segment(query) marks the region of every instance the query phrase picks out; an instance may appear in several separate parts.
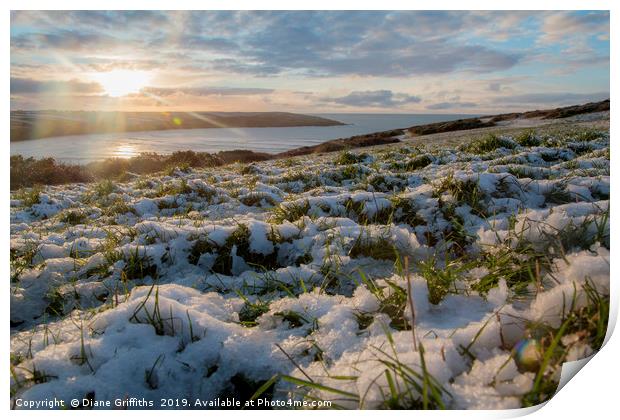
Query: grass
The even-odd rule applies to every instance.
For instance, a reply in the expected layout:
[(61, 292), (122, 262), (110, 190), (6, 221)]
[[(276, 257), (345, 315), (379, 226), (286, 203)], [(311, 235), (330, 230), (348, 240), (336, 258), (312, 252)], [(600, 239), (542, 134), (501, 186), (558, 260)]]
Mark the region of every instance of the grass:
[[(362, 284), (366, 286), (372, 295), (376, 298), (379, 303), (379, 307), (378, 312), (386, 314), (391, 319), (390, 327), (399, 330), (411, 330), (410, 322), (405, 317), (405, 313), (406, 307), (409, 302), (407, 296), (407, 291), (392, 281), (385, 280), (385, 286), (381, 286), (371, 278), (366, 275), (363, 271), (359, 270), (358, 273), (360, 277)], [(360, 328), (365, 325), (365, 322), (369, 322), (369, 318), (358, 318), (358, 325), (362, 321)], [(361, 314), (363, 315), (368, 316), (368, 314)]]
[(545, 230), (543, 231), (545, 251), (549, 255), (554, 255), (561, 258), (566, 253), (578, 249), (589, 249), (596, 243), (609, 247), (609, 235), (608, 231), (609, 215), (609, 208), (597, 216), (589, 216), (585, 218), (579, 223), (571, 221), (561, 229), (556, 228), (545, 224)]
[(302, 217), (307, 215), (310, 210), (310, 204), (308, 200), (306, 200), (301, 203), (291, 202), (281, 203), (278, 207), (273, 210), (273, 215), (271, 219), (271, 222), (280, 224), (285, 221), (294, 222), (298, 220)]
[(246, 298), (245, 299), (244, 305), (239, 312), (239, 320), (242, 325), (251, 327), (258, 325), (256, 319), (265, 313), (269, 310), (269, 302), (263, 302), (259, 300), (253, 303)]
[(568, 136), (577, 141), (590, 142), (599, 139), (607, 134), (600, 130), (595, 129), (591, 128), (586, 128), (579, 130), (575, 131)]
[(148, 276), (153, 279), (157, 279), (158, 271), (157, 265), (154, 264), (151, 257), (147, 256), (144, 252), (141, 254), (138, 246), (130, 251), (123, 259), (124, 259), (125, 264), (121, 272), (121, 279), (128, 280), (143, 279)]
[(197, 265), (200, 258), (203, 254), (212, 253), (217, 249), (217, 245), (212, 241), (207, 238), (202, 238), (196, 240), (192, 246), (189, 253), (188, 257), (188, 261), (190, 264)]
[(22, 248), (10, 248), (10, 266), (11, 276), (10, 278), (12, 283), (17, 283), (19, 280), (22, 273), (26, 270), (34, 267), (33, 263), (38, 251), (38, 244), (33, 241), (27, 241)]
[(522, 249), (520, 253), (511, 248), (501, 248), (499, 251), (487, 252), (482, 255), (483, 267), (487, 268), (488, 273), (472, 286), (473, 289), (485, 294), (499, 283), (500, 278), (506, 280), (507, 286), (517, 294), (523, 294), (527, 292), (530, 285), (536, 285), (540, 283), (543, 275), (549, 270), (551, 264), (548, 256), (531, 248), (527, 249)]
[(537, 405), (550, 399), (556, 391), (558, 385), (556, 372), (560, 370), (567, 353), (574, 344), (568, 344), (563, 338), (573, 334), (579, 336), (578, 344), (588, 343), (592, 349), (597, 350), (601, 348), (606, 334), (609, 315), (609, 296), (601, 294), (591, 283), (586, 282), (584, 289), (587, 299), (587, 304), (582, 308), (577, 310), (573, 308), (567, 315), (559, 328), (554, 329), (544, 325), (535, 326), (539, 337), (539, 342), (543, 352), (543, 356), (536, 374), (532, 389), (522, 397), (522, 405), (526, 407)]
[(153, 364), (150, 369), (145, 371), (145, 382), (150, 390), (154, 390), (158, 388), (159, 382), (156, 369), (157, 369), (157, 366), (161, 364), (165, 358), (165, 355), (159, 355)]
[[(187, 325), (187, 331), (184, 331), (184, 325), (181, 319), (174, 316), (170, 305), (166, 314), (165, 307), (163, 313), (159, 296), (159, 286), (153, 284), (145, 297), (135, 308), (129, 320), (131, 322), (151, 325), (154, 329), (156, 335), (162, 336), (181, 337), (179, 344), (179, 351), (182, 351), (188, 343), (195, 342), (203, 338), (196, 334), (189, 312), (190, 311), (186, 311)], [(151, 369), (147, 372), (145, 377), (147, 384), (154, 386), (152, 389), (156, 389), (158, 382), (156, 374), (156, 366), (163, 361), (161, 354), (155, 361)], [(152, 299), (152, 305), (148, 304)], [(206, 334), (205, 330), (202, 334)], [(187, 335), (188, 339), (184, 339)]]
[(365, 330), (373, 323), (375, 318), (373, 314), (362, 312), (355, 312), (354, 315), (358, 324), (358, 327), (360, 331), (364, 331)]
[(489, 134), (485, 136), (475, 140), (466, 145), (462, 147), (462, 150), (471, 153), (480, 155), (494, 151), (499, 148), (514, 149), (516, 144), (511, 140), (503, 137), (496, 134)]
[[(373, 214), (369, 215), (366, 209), (366, 201), (355, 201), (350, 198), (344, 202), (344, 206), (350, 218), (357, 221), (360, 225), (381, 224), (389, 224), (392, 222), (394, 210), (390, 207), (385, 207), (381, 208)], [(375, 198), (374, 204), (376, 204), (376, 200)]]
[(406, 198), (399, 196), (395, 196), (391, 199), (393, 211), (393, 221), (396, 222), (408, 224), (409, 226), (414, 227), (426, 224), (425, 220), (418, 215), (418, 210), (412, 201)]
[(387, 192), (402, 191), (406, 185), (407, 181), (406, 177), (398, 175), (399, 176), (387, 176), (379, 174), (373, 174), (366, 177), (366, 181), (368, 185), (372, 187), (372, 190), (380, 192)]
[(344, 180), (351, 180), (356, 179), (362, 176), (364, 172), (362, 168), (357, 164), (349, 164), (351, 165), (346, 165), (340, 172), (341, 175)]
[(486, 197), (483, 191), (482, 192), (477, 181), (473, 179), (456, 179), (453, 173), (450, 173), (439, 182), (436, 186), (434, 194), (436, 197), (440, 197), (444, 193), (449, 193), (457, 203), (464, 203), (470, 206), (475, 213), (483, 217), (486, 217), (486, 207), (484, 202)]
[(93, 189), (96, 196), (100, 198), (104, 198), (108, 196), (113, 192), (115, 191), (115, 184), (110, 180), (103, 180), (95, 185)]
[(511, 174), (518, 178), (525, 178), (540, 179), (541, 177), (538, 171), (534, 170), (529, 166), (521, 165), (511, 165), (506, 168), (506, 172)]
[(104, 263), (89, 269), (86, 273), (87, 278), (95, 275), (101, 277), (99, 278), (103, 278), (107, 276), (110, 272), (110, 265), (106, 263)]
[[(71, 256), (80, 268), (92, 254), (100, 252), (105, 258), (85, 270), (64, 276), (41, 299), (42, 314), (36, 319), (17, 320), (10, 325), (20, 343), (11, 351), (12, 397), (34, 384), (63, 375), (53, 370), (39, 371), (29, 365), (41, 348), (39, 335), (45, 334), (45, 345), (65, 343), (66, 338), (41, 320), (69, 321), (68, 312), (91, 316), (127, 301), (136, 285), (149, 285), (129, 316), (130, 322), (151, 325), (155, 334), (177, 340), (179, 354), (214, 331), (202, 330), (205, 319), (194, 320), (193, 303), (179, 312), (166, 304), (158, 286), (191, 272), (192, 286), (203, 292), (220, 293), (226, 317), (216, 317), (222, 328), (249, 336), (266, 333), (294, 337), (295, 349), (279, 337), (274, 343), (293, 365), (269, 379), (240, 368), (232, 377), (215, 357), (197, 369), (207, 382), (225, 384), (212, 396), (235, 397), (243, 401), (262, 396), (270, 399), (289, 398), (306, 401), (330, 398), (334, 408), (431, 409), (454, 408), (461, 402), (446, 391), (454, 377), (441, 384), (429, 373), (437, 368), (437, 358), (430, 351), (434, 331), (418, 338), (419, 324), (426, 329), (443, 306), (430, 306), (430, 312), (416, 311), (413, 292), (424, 278), (430, 305), (438, 305), (452, 295), (488, 300), (487, 305), (501, 306), (489, 294), (504, 280), (509, 289), (506, 303), (525, 308), (538, 293), (553, 288), (556, 271), (577, 251), (597, 252), (599, 245), (609, 249), (609, 212), (604, 204), (594, 203), (588, 216), (562, 223), (561, 230), (543, 220), (529, 220), (526, 212), (589, 200), (569, 192), (575, 176), (592, 177), (591, 193), (595, 200), (607, 200), (609, 149), (599, 133), (548, 135), (536, 128), (508, 137), (491, 136), (475, 140), (465, 155), (452, 148), (405, 148), (365, 154), (349, 152), (261, 165), (238, 165), (200, 172), (181, 159), (166, 172), (147, 180), (133, 175), (127, 184), (98, 178), (96, 184), (63, 188), (24, 188), (11, 195), (23, 202), (11, 208), (13, 224), (11, 255), (11, 290), (19, 297), (29, 298), (31, 279), (55, 266), (44, 259), (51, 251), (38, 253), (39, 244), (59, 244), (67, 252), (51, 247), (52, 252)], [(570, 298), (559, 328), (523, 318), (524, 337), (540, 349), (539, 357), (526, 367), (509, 353), (511, 342), (487, 346), (480, 337), (492, 321), (507, 322), (497, 308), (466, 346), (453, 348), (465, 357), (462, 375), (478, 357), (478, 349), (507, 351), (521, 370), (533, 372), (534, 386), (521, 398), (524, 406), (543, 402), (555, 393), (557, 373), (570, 350), (583, 343), (599, 349), (607, 331), (609, 298), (586, 282), (586, 306), (571, 308)], [(335, 326), (314, 318), (310, 301), (316, 297), (318, 308), (334, 299), (347, 304), (342, 316), (351, 332), (359, 358), (341, 359), (323, 339)], [(153, 351), (135, 379), (146, 390), (164, 391), (170, 355)], [(88, 346), (89, 332), (76, 324), (72, 349), (66, 356), (85, 372), (97, 370)], [(275, 250), (267, 255), (252, 251), (249, 222), (252, 218), (274, 224), (268, 238)], [(49, 220), (27, 208), (38, 202), (60, 203), (60, 192), (71, 200), (91, 198), (87, 207), (67, 207)], [(506, 175), (493, 192), (483, 192), (475, 172), (511, 173), (520, 179)], [(366, 212), (374, 207), (372, 195), (362, 201), (347, 200), (359, 190), (376, 191), (376, 196), (390, 200), (376, 215)], [(103, 241), (94, 252), (76, 254), (66, 244), (80, 237)], [(140, 218), (132, 204), (147, 195), (164, 211)], [(149, 223), (161, 223), (171, 235), (143, 230)], [(539, 187), (536, 177), (554, 186), (546, 195), (538, 195)], [(518, 208), (504, 207), (494, 199), (520, 200)], [(250, 271), (239, 277), (236, 263), (242, 258)], [(491, 246), (484, 243), (480, 233), (496, 234)], [(401, 265), (401, 254), (411, 257), (412, 270)], [(288, 201), (279, 204), (265, 198), (274, 193)], [(88, 295), (70, 282), (93, 286)], [(301, 232), (278, 225), (287, 222), (295, 223)], [(410, 244), (394, 242), (401, 234), (411, 239)], [(106, 331), (92, 331), (92, 336), (106, 340)], [(279, 306), (279, 299), (295, 301), (295, 306)], [(210, 240), (222, 234), (221, 227), (230, 233), (226, 239)], [(524, 201), (528, 192), (538, 204)], [(373, 377), (360, 378), (372, 367)], [(30, 225), (24, 232), (20, 217)], [(409, 275), (416, 275), (414, 290)], [(209, 314), (210, 304), (200, 308)], [(177, 291), (166, 298), (177, 299)]]
[(127, 204), (124, 200), (120, 199), (115, 201), (110, 205), (105, 207), (103, 213), (108, 216), (120, 215), (127, 214), (131, 214), (136, 215), (136, 210), (132, 207)]
[(58, 288), (55, 288), (46, 294), (46, 299), (48, 303), (45, 309), (46, 313), (53, 316), (61, 316), (65, 314), (65, 297)]
[(566, 184), (562, 182), (554, 185), (549, 192), (546, 193), (545, 196), (546, 203), (551, 204), (558, 205), (576, 202), (577, 198), (570, 193), (570, 192), (566, 190)]
[(263, 203), (266, 203), (267, 206), (272, 206), (276, 205), (276, 202), (271, 195), (264, 193), (251, 193), (239, 198), (239, 201), (245, 205), (250, 207), (254, 206), (259, 207), (263, 206)]
[(336, 159), (334, 163), (338, 165), (351, 165), (364, 162), (370, 156), (366, 153), (356, 154), (349, 151), (342, 151)]
[(535, 130), (525, 130), (517, 135), (514, 139), (520, 146), (525, 147), (535, 147), (540, 145), (541, 141), (536, 134)]
[(420, 274), (427, 282), (429, 297), (429, 302), (435, 305), (441, 302), (446, 295), (451, 292), (457, 294), (460, 292), (456, 285), (457, 281), (463, 278), (463, 274), (474, 264), (465, 264), (458, 260), (447, 260), (443, 266), (439, 265), (435, 255), (426, 261), (420, 261), (417, 266)]
[[(11, 394), (14, 395), (21, 389), (26, 387), (29, 384), (43, 384), (48, 382), (54, 379), (58, 379), (58, 376), (49, 374), (48, 375), (45, 371), (38, 369), (34, 363), (30, 369), (22, 367), (21, 366), (17, 367), (11, 365), (11, 375), (13, 379), (15, 384), (11, 388)], [(27, 375), (24, 379), (20, 379), (17, 370), (24, 371)]]
[(246, 402), (252, 399), (259, 389), (264, 398), (271, 400), (274, 390), (275, 384), (269, 380), (265, 381), (251, 379), (247, 376), (243, 374), (237, 374), (230, 378), (228, 388), (225, 392), (221, 393), (218, 397), (224, 399), (234, 399), (240, 402), (242, 407), (246, 407)]
[(86, 212), (78, 210), (70, 210), (62, 213), (58, 216), (59, 221), (70, 225), (75, 225), (84, 224), (88, 219), (88, 215)]
[(453, 205), (447, 205), (441, 208), (445, 218), (450, 224), (448, 228), (443, 231), (443, 239), (447, 247), (451, 248), (451, 251), (458, 255), (464, 255), (467, 253), (469, 246), (476, 240), (475, 236), (469, 234), (465, 228), (465, 224), (462, 216), (457, 215)]
[(422, 155), (416, 156), (404, 162), (395, 162), (390, 165), (390, 168), (395, 171), (401, 171), (410, 172), (425, 168), (433, 162), (432, 156), (428, 154), (424, 154)]
[(31, 207), (36, 204), (40, 204), (41, 200), (42, 187), (37, 185), (31, 188), (25, 188), (17, 192), (14, 197), (22, 201), (22, 205), (26, 207)]
[(157, 197), (162, 197), (170, 195), (174, 196), (186, 194), (191, 194), (193, 191), (186, 180), (184, 178), (179, 182), (166, 182), (159, 184), (156, 194)]
[[(166, 335), (174, 335), (173, 323), (171, 326), (166, 324), (174, 322), (174, 318), (164, 318), (161, 311), (159, 299), (159, 287), (157, 287), (153, 284), (145, 298), (135, 309), (130, 319), (130, 321), (142, 324), (149, 324), (153, 326), (156, 334), (161, 336)], [(153, 309), (149, 311), (147, 304), (153, 294)]]
[[(300, 365), (287, 353), (279, 345), (278, 347), (305, 378), (281, 374), (277, 374), (257, 388), (251, 399), (259, 398), (268, 390), (273, 393), (273, 386), (278, 382), (283, 382), (295, 387), (293, 391), (288, 392), (304, 400), (328, 400), (332, 402), (332, 409), (341, 407), (340, 403), (353, 404), (361, 409), (365, 408), (367, 397), (372, 388), (377, 389), (381, 394), (382, 401), (378, 408), (387, 409), (446, 409), (446, 401), (452, 397), (449, 393), (428, 371), (425, 356), (425, 349), (422, 343), (418, 345), (414, 343), (420, 362), (413, 366), (400, 360), (394, 339), (390, 331), (385, 327), (386, 337), (388, 350), (377, 346), (370, 347), (374, 357), (365, 361), (360, 361), (356, 370), (364, 369), (363, 363), (373, 362), (378, 364), (384, 368), (379, 375), (364, 389), (358, 389), (356, 393), (323, 384), (308, 375)], [(358, 376), (337, 376), (327, 375), (332, 382), (337, 381), (356, 384)]]
[(381, 349), (377, 349), (379, 354), (378, 361), (385, 366), (384, 374), (388, 385), (388, 392), (382, 392), (383, 401), (380, 407), (386, 409), (434, 410), (446, 408), (444, 399), (449, 397), (449, 392), (427, 371), (424, 346), (420, 343), (418, 352), (420, 361), (418, 370), (400, 361), (391, 334), (386, 334), (391, 346), (391, 354)]
[(247, 226), (243, 224), (239, 224), (238, 226), (227, 239), (225, 244), (218, 249), (218, 254), (213, 265), (212, 270), (217, 273), (228, 275), (232, 275), (233, 261), (232, 251), (234, 246), (236, 250), (236, 255), (244, 259), (245, 263), (252, 267), (264, 270), (272, 270), (279, 267), (277, 260), (277, 250), (269, 254), (265, 255), (251, 251), (249, 242), (250, 232)]
[(398, 257), (398, 251), (392, 241), (387, 237), (382, 236), (376, 237), (371, 236), (370, 233), (362, 230), (350, 249), (348, 255), (353, 258), (366, 257), (370, 257), (379, 260), (388, 260), (395, 261)]
[(296, 311), (288, 310), (274, 313), (274, 316), (281, 318), (283, 322), (287, 322), (290, 328), (298, 328), (312, 322), (300, 313)]

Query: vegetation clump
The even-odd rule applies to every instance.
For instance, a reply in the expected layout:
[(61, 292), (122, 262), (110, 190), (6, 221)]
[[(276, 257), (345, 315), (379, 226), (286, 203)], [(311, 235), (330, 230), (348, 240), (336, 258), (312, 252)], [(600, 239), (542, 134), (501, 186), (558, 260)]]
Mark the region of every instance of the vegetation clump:
[(397, 249), (393, 243), (389, 238), (381, 236), (377, 237), (373, 237), (367, 233), (362, 232), (355, 241), (349, 252), (349, 256), (353, 258), (364, 257), (370, 257), (379, 260), (389, 260), (393, 261), (397, 259), (399, 254)]
[(274, 250), (272, 253), (265, 255), (254, 252), (250, 249), (250, 231), (246, 225), (240, 224), (234, 232), (229, 236), (224, 245), (218, 249), (218, 254), (213, 265), (212, 270), (217, 273), (228, 275), (232, 275), (233, 261), (233, 247), (237, 256), (242, 258), (249, 266), (265, 270), (272, 270), (279, 267), (277, 260), (277, 251)]
[(478, 214), (483, 216), (486, 215), (486, 209), (485, 200), (486, 196), (480, 188), (479, 183), (474, 179), (456, 179), (453, 174), (449, 174), (448, 176), (444, 177), (436, 187), (434, 195), (441, 199), (442, 194), (449, 193), (457, 203), (464, 203), (468, 205)]
[(88, 214), (82, 211), (76, 210), (71, 210), (62, 213), (59, 217), (59, 220), (64, 223), (72, 225), (84, 224), (88, 218)]
[(239, 312), (239, 320), (242, 325), (251, 327), (257, 325), (256, 319), (265, 313), (269, 310), (269, 303), (267, 302), (258, 301), (253, 303), (246, 299), (244, 305)]
[(157, 279), (158, 272), (158, 268), (156, 264), (154, 264), (153, 259), (145, 253), (140, 253), (138, 246), (128, 253), (124, 258), (124, 262), (125, 264), (121, 272), (121, 278), (125, 280), (130, 280), (143, 279), (148, 276), (153, 279)]
[(515, 137), (515, 141), (522, 147), (535, 147), (540, 145), (541, 141), (538, 137), (533, 130), (526, 130), (521, 133)]
[(10, 159), (10, 186), (11, 190), (38, 185), (54, 185), (70, 183), (81, 183), (94, 181), (94, 177), (85, 167), (77, 165), (69, 165), (56, 162), (53, 158), (36, 159), (32, 157), (26, 158), (20, 155), (13, 155)]
[(308, 214), (310, 210), (310, 204), (308, 200), (306, 200), (300, 203), (292, 202), (283, 203), (274, 210), (272, 220), (275, 223), (281, 223), (284, 221), (294, 222), (298, 220), (302, 217)]
[(42, 189), (39, 185), (31, 188), (26, 188), (22, 190), (17, 192), (13, 197), (22, 201), (22, 205), (26, 207), (30, 207), (41, 202), (41, 197)]
[(428, 154), (423, 154), (412, 158), (403, 162), (395, 162), (391, 164), (392, 170), (410, 172), (421, 169), (425, 168), (433, 162), (432, 156)]
[(587, 303), (582, 308), (568, 312), (559, 328), (553, 328), (547, 325), (530, 325), (530, 332), (536, 339), (542, 356), (535, 371), (534, 383), (531, 389), (522, 396), (522, 403), (524, 407), (534, 406), (549, 400), (555, 393), (558, 386), (559, 372), (562, 368), (563, 362), (571, 349), (585, 344), (592, 349), (600, 349), (604, 341), (608, 326), (610, 300), (608, 295), (601, 294), (591, 283), (586, 283), (584, 291), (586, 295)]
[(192, 246), (189, 253), (188, 257), (188, 261), (190, 264), (197, 265), (200, 258), (203, 254), (212, 253), (216, 251), (217, 247), (215, 243), (206, 238), (205, 239), (201, 238), (196, 240)]
[(367, 153), (355, 154), (349, 151), (343, 151), (334, 162), (338, 165), (350, 165), (364, 162), (369, 156)]
[(489, 134), (481, 138), (473, 141), (466, 145), (461, 148), (467, 152), (481, 155), (487, 153), (494, 151), (499, 148), (514, 149), (516, 144), (511, 140), (501, 136), (494, 134)]

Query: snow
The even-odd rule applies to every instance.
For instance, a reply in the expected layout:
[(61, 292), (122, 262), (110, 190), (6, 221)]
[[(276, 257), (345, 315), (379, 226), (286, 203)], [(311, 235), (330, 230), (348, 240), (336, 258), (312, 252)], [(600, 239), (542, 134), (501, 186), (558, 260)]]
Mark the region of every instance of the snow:
[[(11, 284), (11, 353), (16, 359), (11, 385), (22, 399), (81, 398), (94, 391), (97, 400), (132, 397), (210, 399), (230, 395), (233, 376), (260, 382), (279, 374), (305, 378), (360, 396), (361, 401), (341, 402), (346, 407), (380, 408), (389, 392), (385, 359), (393, 356), (419, 374), (423, 355), (428, 372), (449, 392), (443, 397), (447, 408), (496, 409), (518, 408), (533, 383), (534, 374), (520, 370), (510, 352), (527, 335), (527, 323), (542, 323), (557, 329), (568, 313), (587, 305), (586, 287), (609, 294), (609, 162), (604, 153), (609, 150), (609, 136), (587, 143), (591, 151), (582, 155), (570, 142), (556, 146), (502, 148), (479, 157), (454, 149), (427, 150), (434, 163), (417, 171), (399, 172), (393, 165), (418, 151), (397, 144), (371, 150), (354, 178), (343, 179), (335, 155), (307, 156), (292, 167), (279, 161), (254, 163), (251, 170), (242, 171), (238, 165), (203, 170), (175, 171), (173, 176), (153, 176), (147, 183), (137, 180), (117, 184), (113, 198), (121, 198), (134, 212), (106, 215), (107, 201), (83, 203), (89, 186), (70, 185), (45, 189), (38, 204), (26, 208), (18, 198), (11, 201), (11, 248), (15, 261)], [(482, 257), (509, 251), (519, 253), (524, 243), (539, 251), (556, 250), (560, 236), (568, 246), (542, 273), (540, 281), (519, 292), (503, 277), (484, 294), (472, 286), (493, 273)], [(463, 255), (475, 263), (456, 273), (456, 281), (436, 305), (429, 301), (433, 290), (420, 265), (436, 256), (435, 267), (450, 269), (446, 251)], [(567, 336), (567, 361), (587, 357), (595, 350), (575, 336)], [(80, 207), (90, 219), (76, 226), (58, 221), (59, 213)], [(300, 398), (293, 384), (278, 380), (273, 399)], [(400, 256), (407, 257), (412, 272), (403, 276), (386, 244), (390, 244)], [(438, 191), (448, 181), (477, 187), (474, 199), (454, 188)], [(157, 185), (180, 185), (183, 180), (189, 191), (158, 196)], [(398, 297), (397, 289), (406, 294), (400, 316), (384, 304)], [(392, 316), (414, 325), (418, 348), (412, 343), (412, 331), (397, 328)], [(231, 242), (242, 225), (250, 232), (246, 243)], [(334, 398), (327, 390), (307, 390), (312, 397)], [(44, 381), (30, 381), (33, 370), (47, 375)], [(247, 321), (248, 308), (264, 306)], [(393, 378), (402, 387), (402, 377)]]

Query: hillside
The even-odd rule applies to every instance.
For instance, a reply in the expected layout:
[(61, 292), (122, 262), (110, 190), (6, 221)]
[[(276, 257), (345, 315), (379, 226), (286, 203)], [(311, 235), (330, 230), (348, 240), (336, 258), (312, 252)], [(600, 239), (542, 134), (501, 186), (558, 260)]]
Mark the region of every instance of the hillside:
[(71, 111), (11, 111), (11, 141), (18, 141), (58, 136), (85, 134), (182, 129), (210, 128), (247, 127), (327, 126), (343, 124), (337, 121), (315, 116), (282, 112), (189, 112), (93, 112)]
[(504, 409), (535, 405), (553, 396), (563, 362), (591, 356), (603, 343), (609, 307), (609, 198), (610, 140), (608, 129), (587, 122), (530, 128), (436, 134), (367, 149), (207, 168), (182, 167), (121, 182), (80, 183), (15, 191), (11, 197), (11, 397), (34, 401), (49, 398), (100, 400), (143, 398), (160, 408), (162, 399), (179, 398), (178, 408), (198, 407), (197, 402), (229, 398), (245, 403), (257, 392), (264, 403), (292, 409), (292, 402), (324, 400), (343, 408), (411, 408)]

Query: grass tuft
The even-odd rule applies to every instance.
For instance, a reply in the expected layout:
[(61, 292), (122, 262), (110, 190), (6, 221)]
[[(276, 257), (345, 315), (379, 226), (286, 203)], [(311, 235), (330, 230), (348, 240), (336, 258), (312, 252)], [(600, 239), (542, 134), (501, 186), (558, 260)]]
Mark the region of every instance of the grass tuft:
[(473, 141), (467, 145), (463, 146), (461, 149), (470, 153), (479, 154), (483, 154), (488, 153), (494, 151), (499, 148), (514, 149), (516, 144), (513, 141), (495, 134), (488, 134), (488, 135)]

